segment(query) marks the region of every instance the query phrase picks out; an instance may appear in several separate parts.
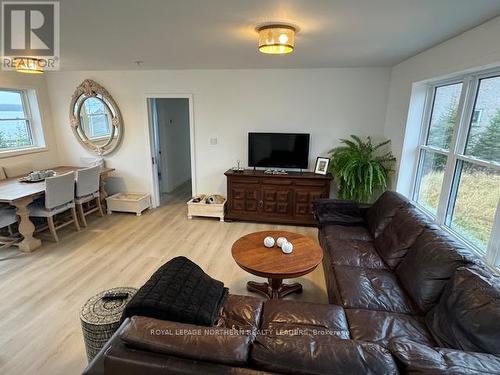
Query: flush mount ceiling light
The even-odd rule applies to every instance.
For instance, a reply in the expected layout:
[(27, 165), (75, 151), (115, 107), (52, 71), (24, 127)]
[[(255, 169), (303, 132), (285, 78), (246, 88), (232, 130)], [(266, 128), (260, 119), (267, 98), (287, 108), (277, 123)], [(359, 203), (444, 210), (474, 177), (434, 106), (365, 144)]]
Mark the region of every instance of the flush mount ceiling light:
[(29, 57), (15, 57), (14, 62), (16, 71), (22, 73), (35, 74), (39, 74), (43, 73), (43, 60), (37, 58)]
[(296, 27), (284, 24), (269, 24), (258, 27), (257, 30), (259, 34), (259, 51), (266, 54), (286, 54), (290, 53), (294, 50)]

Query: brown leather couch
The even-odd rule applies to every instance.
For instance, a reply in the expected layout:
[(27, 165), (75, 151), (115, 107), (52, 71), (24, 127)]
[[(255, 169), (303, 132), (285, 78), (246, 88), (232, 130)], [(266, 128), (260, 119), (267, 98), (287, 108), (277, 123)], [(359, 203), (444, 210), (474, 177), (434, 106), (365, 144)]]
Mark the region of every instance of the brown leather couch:
[(331, 200), (317, 200), (315, 209), (319, 224), (319, 240), (324, 252), (323, 264), (327, 283), (329, 302), (344, 307), (351, 339), (376, 343), (389, 349), (395, 358), (401, 373), (444, 373), (451, 374), (500, 373), (500, 279), (464, 247), (436, 226), (401, 195), (394, 192), (386, 192), (371, 206), (358, 206), (354, 203)]
[(254, 297), (229, 295), (224, 304), (216, 327), (205, 327), (135, 316), (126, 320), (84, 372), (88, 375), (117, 374), (123, 375), (196, 374), (266, 374), (275, 373), (298, 374), (398, 374), (393, 357), (387, 349), (373, 343), (351, 340), (346, 318), (343, 308), (327, 304), (313, 304), (282, 300), (276, 301), (263, 301)]
[(453, 374), (500, 373), (500, 280), (464, 248), (432, 224), (403, 197), (393, 192), (386, 192), (371, 206), (360, 206), (351, 202), (321, 200), (316, 202), (315, 209), (319, 225), (319, 238), (324, 251), (324, 266), (330, 304), (300, 303), (286, 300), (264, 301), (252, 297), (229, 295), (223, 306), (217, 327), (203, 327), (136, 316), (126, 320), (84, 372), (89, 375), (116, 374), (126, 375), (145, 374), (262, 374), (273, 373), (296, 374), (395, 374), (399, 372), (414, 374)]

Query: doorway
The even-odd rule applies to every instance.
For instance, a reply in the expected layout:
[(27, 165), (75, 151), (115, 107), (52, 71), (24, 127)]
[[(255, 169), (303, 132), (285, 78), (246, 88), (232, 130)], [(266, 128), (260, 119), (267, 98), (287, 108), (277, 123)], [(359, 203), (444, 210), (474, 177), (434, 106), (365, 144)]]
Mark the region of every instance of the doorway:
[(193, 150), (192, 102), (190, 96), (162, 97), (147, 97), (151, 142), (151, 147), (154, 190), (153, 199), (155, 206), (184, 203), (194, 194), (194, 168), (193, 163), (194, 159)]

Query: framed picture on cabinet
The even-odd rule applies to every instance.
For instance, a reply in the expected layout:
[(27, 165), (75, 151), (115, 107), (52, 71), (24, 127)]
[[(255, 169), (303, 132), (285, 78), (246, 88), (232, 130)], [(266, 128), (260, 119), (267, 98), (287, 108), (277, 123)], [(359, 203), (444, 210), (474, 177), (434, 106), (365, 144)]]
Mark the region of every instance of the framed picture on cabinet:
[(317, 157), (314, 173), (318, 174), (325, 175), (328, 173), (328, 168), (330, 160), (329, 158), (323, 157)]

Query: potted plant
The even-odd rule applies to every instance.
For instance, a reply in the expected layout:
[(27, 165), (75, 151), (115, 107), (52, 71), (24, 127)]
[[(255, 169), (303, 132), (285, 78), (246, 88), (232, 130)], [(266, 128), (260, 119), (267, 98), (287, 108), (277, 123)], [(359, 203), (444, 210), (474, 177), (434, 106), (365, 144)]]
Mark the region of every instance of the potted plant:
[(359, 136), (351, 135), (352, 140), (346, 139), (341, 139), (342, 146), (334, 148), (328, 153), (331, 155), (330, 171), (337, 177), (339, 188), (339, 198), (353, 200), (366, 203), (370, 202), (373, 195), (374, 191), (387, 188), (388, 175), (396, 159), (390, 151), (383, 153), (382, 148), (390, 143), (390, 139), (373, 146), (370, 136), (364, 142)]

